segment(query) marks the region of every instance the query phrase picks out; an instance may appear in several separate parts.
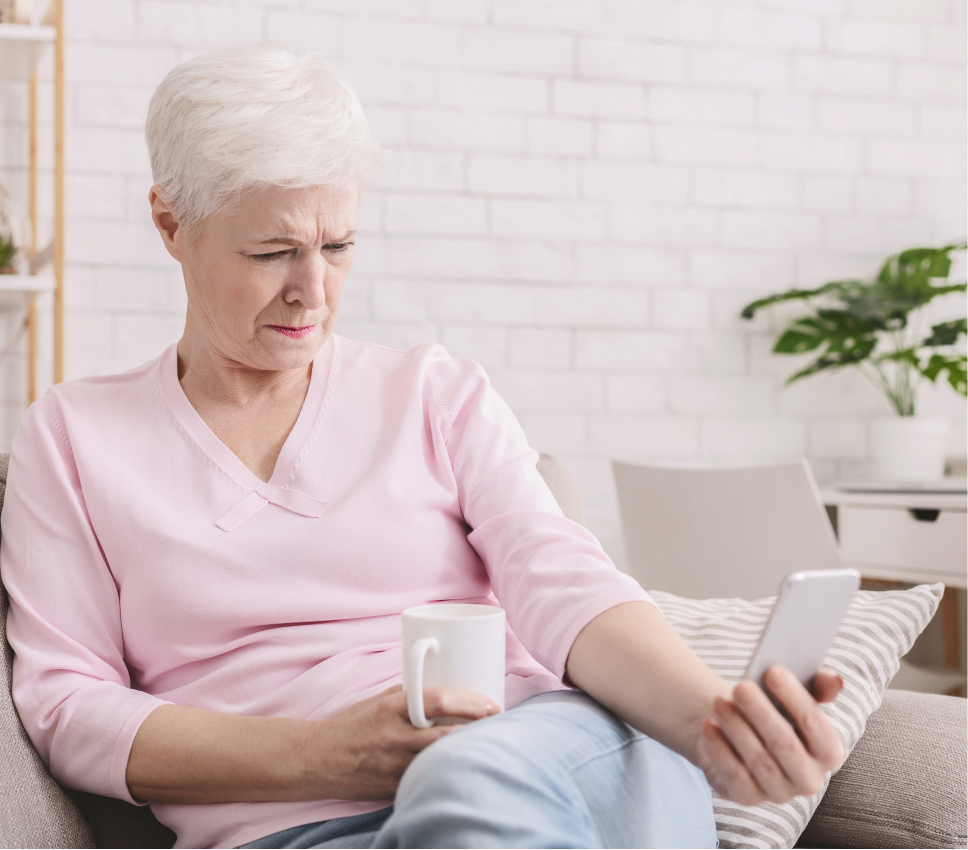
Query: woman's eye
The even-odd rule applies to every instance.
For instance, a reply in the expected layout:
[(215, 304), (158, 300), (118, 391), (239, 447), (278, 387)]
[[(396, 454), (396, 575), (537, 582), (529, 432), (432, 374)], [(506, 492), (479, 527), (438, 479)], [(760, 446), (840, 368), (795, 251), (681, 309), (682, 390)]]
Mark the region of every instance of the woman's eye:
[(267, 262), (292, 257), (295, 253), (295, 248), (286, 250), (262, 254), (257, 254), (251, 255), (253, 259), (262, 262)]
[(325, 251), (326, 250), (331, 253), (340, 253), (344, 252), (354, 245), (354, 242), (346, 242), (344, 243), (331, 243), (323, 246)]

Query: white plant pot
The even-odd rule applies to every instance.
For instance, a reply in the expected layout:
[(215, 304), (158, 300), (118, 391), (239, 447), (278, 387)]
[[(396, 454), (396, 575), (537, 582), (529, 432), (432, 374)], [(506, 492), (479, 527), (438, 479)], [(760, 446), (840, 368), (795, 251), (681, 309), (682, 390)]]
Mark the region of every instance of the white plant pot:
[(949, 421), (938, 417), (895, 417), (881, 418), (873, 420), (873, 453), (880, 479), (903, 482), (936, 480), (943, 478)]

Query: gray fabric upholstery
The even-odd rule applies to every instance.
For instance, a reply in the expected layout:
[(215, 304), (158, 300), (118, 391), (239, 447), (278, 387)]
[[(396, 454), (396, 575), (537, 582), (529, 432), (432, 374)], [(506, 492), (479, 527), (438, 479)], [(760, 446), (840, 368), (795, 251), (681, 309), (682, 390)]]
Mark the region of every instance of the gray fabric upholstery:
[(968, 701), (962, 698), (889, 690), (884, 693), (883, 705), (868, 720), (867, 730), (839, 772), (832, 779), (827, 792), (797, 846), (806, 847), (963, 848), (968, 844), (968, 767)]

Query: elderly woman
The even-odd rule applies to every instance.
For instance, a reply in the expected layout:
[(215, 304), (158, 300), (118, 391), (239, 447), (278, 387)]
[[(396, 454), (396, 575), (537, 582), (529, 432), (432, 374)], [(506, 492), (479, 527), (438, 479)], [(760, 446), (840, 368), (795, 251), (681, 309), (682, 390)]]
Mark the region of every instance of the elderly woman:
[[(799, 729), (795, 730), (751, 681), (732, 688), (695, 658), (635, 582), (615, 569), (591, 534), (564, 518), (535, 468), (536, 455), (480, 367), (430, 344), (399, 352), (332, 334), (353, 254), (361, 189), (375, 150), (358, 98), (321, 58), (269, 45), (198, 57), (172, 70), (152, 98), (146, 132), (155, 183), (150, 192), (151, 216), (170, 255), (182, 265), (188, 304), (184, 336), (152, 362), (120, 375), (79, 380), (55, 387), (25, 415), (14, 443), (2, 529), (2, 571), (10, 596), (8, 636), (15, 653), (14, 696), (25, 728), (56, 779), (67, 786), (150, 806), (184, 846), (565, 847), (715, 845), (709, 786), (744, 804), (814, 792), (841, 757), (838, 741), (814, 697), (780, 667), (766, 681)], [(437, 600), (499, 604), (508, 612), (506, 712), (476, 693), (427, 688), (427, 714), (472, 722), (419, 729), (410, 724), (401, 687), (400, 612)], [(832, 699), (840, 683), (828, 673), (818, 677), (817, 698)]]

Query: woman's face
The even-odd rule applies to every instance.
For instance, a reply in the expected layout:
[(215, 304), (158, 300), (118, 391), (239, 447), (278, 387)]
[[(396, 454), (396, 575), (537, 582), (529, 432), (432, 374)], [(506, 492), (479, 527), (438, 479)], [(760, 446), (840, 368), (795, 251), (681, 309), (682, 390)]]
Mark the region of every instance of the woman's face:
[(269, 188), (244, 195), (234, 210), (205, 219), (189, 240), (180, 228), (166, 234), (162, 200), (152, 193), (153, 215), (171, 254), (182, 264), (188, 296), (188, 332), (193, 336), (192, 345), (202, 343), (219, 359), (251, 369), (272, 371), (306, 367), (330, 335), (336, 319), (344, 281), (352, 263), (359, 196), (356, 180), (339, 186), (292, 189)]

